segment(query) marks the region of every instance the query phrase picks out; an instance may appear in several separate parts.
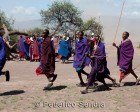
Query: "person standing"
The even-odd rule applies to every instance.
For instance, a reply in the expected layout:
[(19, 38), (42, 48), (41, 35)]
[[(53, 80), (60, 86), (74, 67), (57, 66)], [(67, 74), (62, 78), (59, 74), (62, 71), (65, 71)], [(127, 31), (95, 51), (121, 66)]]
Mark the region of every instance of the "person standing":
[(40, 58), (40, 53), (39, 44), (35, 36), (33, 36), (33, 53), (32, 51), (33, 56), (33, 60), (36, 62), (38, 62)]
[(137, 77), (139, 76), (137, 76), (132, 68), (132, 65), (134, 53), (134, 49), (131, 41), (128, 37), (129, 37), (129, 33), (125, 31), (124, 33), (123, 31), (122, 38), (123, 39), (120, 45), (118, 47), (115, 42), (114, 44), (113, 42), (113, 46), (117, 48), (118, 54), (118, 63), (117, 63), (120, 68), (120, 77), (118, 86), (120, 86), (122, 81), (125, 77), (127, 75), (130, 73), (136, 78), (136, 85), (139, 83), (140, 79), (140, 78)]
[(58, 56), (60, 60), (62, 60), (61, 64), (62, 63), (65, 63), (66, 60), (68, 60), (69, 54), (68, 44), (66, 40), (66, 37), (65, 37), (61, 40), (59, 50), (58, 51), (58, 55), (60, 56)]
[(22, 57), (25, 61), (25, 49), (24, 44), (25, 38), (24, 40), (23, 36), (20, 36), (19, 43), (19, 57), (21, 61)]

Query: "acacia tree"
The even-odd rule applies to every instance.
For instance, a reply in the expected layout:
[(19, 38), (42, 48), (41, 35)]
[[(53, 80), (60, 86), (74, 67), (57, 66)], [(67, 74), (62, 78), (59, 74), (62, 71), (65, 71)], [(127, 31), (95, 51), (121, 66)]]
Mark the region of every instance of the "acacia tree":
[(4, 24), (6, 25), (8, 30), (10, 31), (13, 30), (12, 25), (14, 24), (14, 20), (11, 18), (7, 18), (5, 14), (1, 9), (0, 11), (0, 17), (1, 21), (0, 25), (1, 27), (3, 23)]
[(43, 32), (43, 29), (36, 27), (37, 28), (29, 29), (27, 32), (28, 34), (33, 35), (38, 35)]
[(102, 35), (102, 31), (103, 27), (100, 23), (101, 22), (97, 22), (96, 19), (97, 18), (92, 18), (83, 23), (83, 25), (81, 27), (82, 30), (91, 34), (93, 31), (95, 35)]
[(44, 24), (45, 24), (47, 28), (53, 31), (53, 35), (54, 33), (55, 35), (56, 31), (60, 32), (64, 33), (62, 32), (67, 32), (68, 30), (72, 30), (76, 28), (79, 28), (81, 25), (83, 21), (82, 20), (80, 16), (81, 16), (81, 11), (79, 11), (77, 7), (76, 7), (71, 3), (67, 1), (54, 1), (50, 7), (46, 10), (41, 10), (40, 15), (41, 13), (42, 20)]

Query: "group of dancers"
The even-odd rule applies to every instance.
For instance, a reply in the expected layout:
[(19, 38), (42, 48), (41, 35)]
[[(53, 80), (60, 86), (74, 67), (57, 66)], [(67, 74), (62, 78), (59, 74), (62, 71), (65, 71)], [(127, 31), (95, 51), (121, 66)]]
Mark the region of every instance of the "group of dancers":
[[(125, 31), (122, 35), (122, 40), (120, 45), (118, 47), (114, 42), (112, 45), (117, 48), (118, 61), (117, 63), (120, 69), (120, 76), (119, 83), (117, 83), (115, 79), (114, 79), (110, 76), (110, 72), (107, 66), (106, 54), (105, 50), (105, 46), (101, 39), (99, 35), (97, 35), (89, 39), (85, 36), (83, 31), (78, 31), (80, 32), (74, 34), (75, 42), (74, 59), (73, 66), (75, 69), (78, 75), (80, 82), (81, 83), (75, 85), (82, 87), (83, 87), (87, 86), (85, 90), (81, 91), (82, 95), (88, 93), (88, 89), (95, 88), (95, 81), (99, 81), (103, 83), (105, 85), (105, 89), (110, 90), (110, 89), (103, 78), (107, 78), (112, 81), (113, 85), (118, 87), (120, 86), (122, 81), (125, 77), (126, 76), (131, 73), (135, 78), (136, 80), (136, 85), (138, 84), (140, 80), (132, 68), (132, 65), (134, 53), (134, 49), (131, 40), (127, 37), (129, 37), (129, 33)], [(20, 60), (24, 54), (25, 55), (22, 51), (23, 50), (28, 50), (24, 47), (25, 48), (21, 48), (24, 46), (28, 47), (23, 42), (29, 43), (31, 48), (30, 48), (28, 52), (30, 54), (26, 54), (27, 58), (31, 57), (30, 58), (31, 60), (40, 61), (39, 67), (37, 67), (36, 72), (37, 76), (38, 75), (44, 74), (47, 78), (49, 82), (46, 88), (50, 88), (53, 84), (57, 77), (57, 74), (53, 73), (55, 72), (55, 60), (56, 56), (57, 56), (64, 61), (61, 62), (66, 62), (63, 60), (67, 60), (70, 55), (71, 49), (71, 45), (67, 45), (70, 44), (68, 40), (65, 35), (64, 41), (62, 41), (58, 44), (59, 46), (60, 51), (57, 49), (58, 52), (56, 54), (56, 49), (53, 41), (56, 41), (50, 36), (49, 35), (49, 30), (45, 29), (39, 42), (37, 40), (34, 36), (33, 41), (29, 38), (25, 38), (27, 39), (25, 41), (21, 35), (20, 40), (21, 41), (19, 41), (21, 45), (19, 49), (20, 51)], [(0, 33), (0, 75), (4, 74), (6, 77), (6, 81), (10, 81), (10, 76), (9, 71), (7, 71), (3, 72), (2, 70), (5, 64), (6, 60), (5, 44), (2, 37), (2, 33)], [(91, 65), (91, 69), (90, 73), (85, 72), (84, 70), (85, 66), (88, 66)], [(87, 77), (87, 84), (83, 81), (82, 74), (85, 74)], [(39, 45), (38, 50), (34, 49), (35, 51), (32, 50), (32, 44), (30, 43), (34, 43), (36, 47)], [(42, 51), (40, 52), (37, 51)], [(57, 55), (60, 54), (59, 56)]]
[[(42, 47), (43, 37), (42, 39), (43, 34), (41, 32), (40, 34), (36, 36), (34, 35), (30, 36), (26, 36), (26, 38), (22, 36), (20, 36), (19, 41), (19, 45), (18, 43), (19, 47), (18, 47), (19, 49), (19, 60), (30, 60), (31, 62), (36, 61), (34, 62), (39, 62), (41, 58), (42, 51)], [(53, 47), (55, 50), (55, 55), (60, 61), (61, 59), (61, 63), (65, 63), (71, 56), (72, 49), (71, 42), (70, 38), (68, 37), (68, 33), (64, 33), (64, 35), (62, 36), (55, 36), (51, 37), (51, 42), (52, 40)]]

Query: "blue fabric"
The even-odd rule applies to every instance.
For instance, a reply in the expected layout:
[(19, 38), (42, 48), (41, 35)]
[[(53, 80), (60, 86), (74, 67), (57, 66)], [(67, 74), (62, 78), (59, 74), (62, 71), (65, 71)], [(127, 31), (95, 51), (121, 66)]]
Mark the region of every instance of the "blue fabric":
[(5, 44), (2, 37), (0, 35), (0, 63), (6, 60), (6, 55), (5, 48)]
[(6, 55), (5, 48), (5, 44), (2, 37), (0, 35), (0, 75), (1, 73), (1, 72), (5, 64), (6, 60)]
[(104, 56), (106, 56), (105, 46), (103, 42), (101, 42), (100, 41), (99, 46)]
[(39, 45), (40, 53), (42, 52), (42, 46), (43, 38), (41, 37), (39, 37), (38, 41)]
[(79, 71), (83, 69), (84, 68), (78, 67), (74, 69), (76, 69), (76, 71)]
[(58, 54), (62, 55), (63, 57), (67, 57), (68, 58), (69, 53), (67, 41), (66, 41), (62, 39), (60, 43), (60, 47), (58, 51)]
[(25, 52), (24, 42), (25, 40), (21, 35), (19, 42), (19, 51), (21, 52)]
[(30, 44), (29, 44), (26, 42), (24, 42), (25, 53), (28, 59), (29, 57), (30, 59), (29, 50)]
[[(87, 52), (89, 48), (88, 45), (88, 40), (86, 38), (82, 38), (84, 39), (78, 41), (76, 40), (75, 44), (75, 48), (76, 52), (75, 50), (74, 60), (73, 67), (76, 68), (81, 67), (81, 64), (86, 52)], [(85, 61), (84, 59), (84, 63), (82, 67), (84, 68), (84, 67), (89, 65), (90, 61), (91, 61), (89, 57), (86, 57)]]

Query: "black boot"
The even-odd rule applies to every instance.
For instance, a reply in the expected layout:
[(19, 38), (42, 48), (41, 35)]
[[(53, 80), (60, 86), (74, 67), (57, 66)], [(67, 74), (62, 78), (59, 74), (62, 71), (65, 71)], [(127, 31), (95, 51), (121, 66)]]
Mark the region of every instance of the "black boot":
[(5, 73), (6, 81), (9, 81), (10, 79), (10, 75), (9, 71), (6, 71)]

